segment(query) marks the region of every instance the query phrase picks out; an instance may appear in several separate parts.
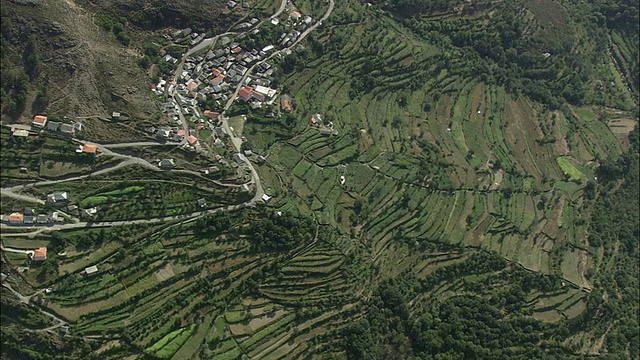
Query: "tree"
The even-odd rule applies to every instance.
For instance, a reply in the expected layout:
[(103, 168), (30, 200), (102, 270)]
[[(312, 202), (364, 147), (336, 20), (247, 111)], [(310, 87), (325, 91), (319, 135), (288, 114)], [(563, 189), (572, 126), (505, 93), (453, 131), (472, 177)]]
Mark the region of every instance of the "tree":
[(40, 57), (38, 49), (37, 40), (35, 35), (30, 35), (27, 46), (25, 50), (24, 57), (24, 65), (26, 73), (28, 74), (32, 81), (39, 72), (40, 62)]

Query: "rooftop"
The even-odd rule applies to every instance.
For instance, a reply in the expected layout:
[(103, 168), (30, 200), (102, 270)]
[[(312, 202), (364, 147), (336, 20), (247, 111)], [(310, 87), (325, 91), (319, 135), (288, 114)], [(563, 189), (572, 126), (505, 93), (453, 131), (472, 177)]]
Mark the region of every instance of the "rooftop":
[(46, 260), (47, 250), (47, 248), (45, 247), (39, 247), (41, 248), (37, 248), (34, 250), (34, 254), (32, 259), (35, 261), (41, 261)]
[(97, 151), (97, 145), (88, 144), (84, 144), (82, 151), (86, 153), (95, 154)]
[(47, 121), (47, 116), (41, 115), (37, 115), (34, 117), (33, 124), (40, 127), (44, 127)]

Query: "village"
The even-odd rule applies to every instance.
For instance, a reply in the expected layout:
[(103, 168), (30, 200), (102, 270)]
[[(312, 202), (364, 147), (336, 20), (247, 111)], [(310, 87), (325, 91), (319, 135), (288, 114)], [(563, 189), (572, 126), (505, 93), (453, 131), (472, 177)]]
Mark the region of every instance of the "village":
[[(162, 61), (177, 65), (174, 77), (159, 78), (158, 82), (151, 85), (152, 91), (164, 100), (162, 110), (177, 126), (170, 129), (150, 129), (150, 133), (155, 131), (159, 139), (182, 142), (193, 150), (208, 155), (208, 139), (202, 139), (199, 131), (206, 128), (212, 132), (211, 143), (216, 147), (221, 148), (225, 146), (225, 139), (230, 135), (222, 120), (221, 115), (238, 101), (247, 105), (252, 109), (272, 109), (266, 111), (265, 117), (274, 117), (293, 111), (293, 103), (290, 95), (282, 93), (274, 86), (274, 75), (277, 70), (277, 63), (301, 47), (298, 43), (302, 33), (312, 25), (312, 19), (309, 15), (304, 16), (289, 4), (289, 12), (262, 22), (257, 17), (236, 25), (237, 32), (230, 32), (208, 39), (188, 28), (163, 35), (166, 40), (179, 41), (188, 38), (192, 39), (189, 44), (194, 47), (185, 54), (182, 62), (161, 48)], [(254, 38), (260, 32), (274, 33), (278, 36), (277, 41), (259, 47)], [(337, 133), (333, 128), (311, 120), (309, 124), (326, 134)], [(243, 48), (244, 43), (256, 45), (251, 48)], [(202, 46), (205, 41), (209, 41), (212, 45)], [(236, 5), (230, 1), (228, 6), (232, 8)], [(241, 137), (243, 141), (247, 141), (247, 137)]]
[[(147, 128), (147, 138), (159, 144), (171, 144), (209, 159), (212, 163), (199, 171), (203, 176), (214, 176), (226, 168), (234, 172), (241, 192), (248, 193), (255, 189), (254, 201), (266, 203), (273, 197), (263, 191), (252, 163), (263, 164), (267, 161), (265, 157), (241, 145), (249, 140), (231, 126), (225, 113), (232, 107), (241, 113), (246, 108), (263, 112), (265, 117), (279, 117), (294, 110), (294, 102), (291, 96), (279, 90), (274, 79), (280, 61), (303, 47), (298, 43), (311, 29), (312, 19), (289, 4), (285, 12), (261, 22), (257, 17), (238, 24), (234, 30), (205, 40), (205, 33), (198, 34), (187, 28), (162, 36), (171, 43), (188, 43), (191, 48), (178, 59), (170, 54), (163, 48), (159, 50), (160, 60), (174, 67), (173, 74), (166, 75), (150, 86), (150, 90), (161, 99), (160, 109), (164, 116), (164, 122)], [(39, 200), (38, 213), (33, 207), (15, 206), (7, 213), (0, 215), (3, 226), (28, 228), (59, 226), (81, 222), (86, 223), (94, 221), (99, 210), (97, 206), (83, 208), (70, 203), (67, 191), (56, 191)], [(43, 131), (77, 143), (76, 153), (92, 156), (117, 155), (102, 145), (77, 139), (84, 129), (81, 119), (35, 114), (31, 126), (16, 124), (10, 125), (12, 137), (38, 136)], [(320, 114), (312, 114), (307, 124), (326, 136), (339, 134), (332, 122), (325, 122)], [(146, 164), (163, 172), (176, 169), (176, 159), (167, 157)], [(277, 41), (259, 46), (253, 38), (262, 31), (277, 34)], [(129, 119), (129, 114), (113, 111), (104, 121), (118, 122)], [(46, 249), (30, 251), (32, 260), (46, 260)], [(197, 208), (203, 208), (207, 201), (202, 198), (197, 200)], [(226, 149), (231, 149), (231, 158), (222, 157)], [(232, 8), (237, 5), (230, 0), (228, 6)], [(175, 126), (166, 126), (166, 121), (173, 122)], [(243, 122), (247, 116), (240, 115)]]

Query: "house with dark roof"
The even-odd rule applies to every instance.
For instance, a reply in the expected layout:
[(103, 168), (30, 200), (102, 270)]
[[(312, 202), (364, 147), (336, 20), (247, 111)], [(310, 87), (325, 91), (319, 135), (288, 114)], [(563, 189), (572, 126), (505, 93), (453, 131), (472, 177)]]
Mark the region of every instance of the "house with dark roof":
[(97, 212), (97, 207), (91, 207), (93, 208), (85, 209), (81, 210), (80, 215), (84, 218), (92, 218)]
[(70, 124), (62, 123), (59, 129), (62, 133), (69, 135), (73, 135), (77, 129), (77, 126), (72, 125), (74, 124)]
[(46, 127), (47, 130), (50, 131), (58, 131), (60, 124), (59, 122), (51, 121), (49, 121)]
[(159, 167), (161, 168), (168, 169), (172, 168), (175, 166), (175, 162), (174, 159), (162, 159), (159, 163)]
[(55, 192), (48, 195), (47, 196), (46, 202), (49, 203), (57, 204), (67, 202), (68, 198), (66, 192)]
[(158, 129), (156, 132), (156, 138), (159, 140), (163, 140), (169, 138), (170, 136), (171, 131), (170, 130), (162, 129)]

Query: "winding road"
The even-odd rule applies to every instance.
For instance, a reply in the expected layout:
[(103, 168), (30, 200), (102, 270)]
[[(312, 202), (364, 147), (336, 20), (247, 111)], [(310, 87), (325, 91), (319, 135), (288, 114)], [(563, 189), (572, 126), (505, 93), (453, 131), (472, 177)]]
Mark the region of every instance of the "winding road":
[[(48, 180), (0, 189), (0, 195), (31, 203), (44, 204), (43, 200), (32, 196), (16, 193), (24, 188), (84, 179), (88, 177), (107, 173), (128, 166), (136, 164), (157, 171), (162, 171), (160, 168), (139, 157), (121, 154), (110, 150), (124, 148), (154, 146), (181, 146), (185, 142), (177, 143), (139, 142), (130, 143), (104, 144), (76, 139), (72, 139), (75, 143), (94, 145), (105, 155), (123, 159), (125, 160), (109, 168), (99, 170), (88, 174), (57, 180)], [(250, 170), (251, 176), (250, 184), (256, 185), (256, 192), (252, 199), (245, 203), (182, 215), (162, 217), (149, 219), (117, 221), (111, 222), (85, 222), (74, 219), (75, 223), (49, 226), (27, 233), (12, 233), (2, 232), (0, 236), (17, 236), (34, 235), (42, 232), (84, 227), (103, 227), (118, 226), (130, 224), (163, 222), (179, 220), (192, 219), (199, 216), (224, 210), (232, 210), (239, 207), (253, 205), (260, 202), (265, 193), (258, 173), (252, 163), (245, 156), (244, 161)], [(293, 44), (286, 48), (280, 50), (253, 65), (245, 74), (226, 104), (220, 117), (222, 125), (229, 135), (232, 145), (237, 153), (241, 150), (242, 140), (234, 134), (231, 130), (225, 113), (237, 98), (242, 85), (254, 68), (284, 51), (291, 49), (301, 42), (306, 36), (320, 26), (331, 14), (335, 5), (334, 0), (329, 0), (329, 7), (323, 17), (303, 32)], [(174, 78), (178, 78), (185, 60), (188, 56), (214, 44), (218, 37), (235, 33), (229, 31), (204, 40), (188, 51), (183, 57)], [(238, 184), (227, 184), (203, 177), (197, 172), (186, 170), (173, 170), (171, 171), (193, 174), (223, 187), (238, 187)], [(279, 9), (269, 19), (276, 18), (285, 10), (288, 0), (282, 0)], [(188, 132), (188, 123), (181, 113), (179, 112), (184, 128)], [(14, 228), (13, 226), (2, 224), (2, 228)], [(177, 91), (174, 90), (173, 97), (177, 98)], [(7, 125), (15, 127), (19, 125)]]
[[(259, 175), (251, 162), (245, 157), (244, 162), (250, 168), (251, 178), (250, 183), (255, 185), (256, 191), (253, 197), (244, 203), (225, 206), (213, 209), (185, 214), (147, 219), (95, 222), (87, 222), (71, 217), (73, 223), (60, 224), (44, 227), (38, 227), (35, 231), (12, 233), (5, 231), (0, 232), (0, 237), (19, 237), (32, 236), (45, 232), (81, 228), (111, 227), (138, 224), (148, 224), (168, 222), (176, 222), (175, 225), (193, 222), (202, 216), (219, 212), (235, 210), (261, 202), (264, 192)], [(0, 195), (32, 203), (45, 204), (43, 200), (32, 196), (15, 193), (24, 188), (84, 179), (88, 177), (106, 173), (135, 164), (158, 171), (163, 171), (156, 166), (141, 158), (122, 154), (112, 151), (112, 149), (153, 146), (183, 146), (186, 142), (185, 138), (181, 143), (171, 143), (143, 142), (112, 144), (103, 144), (75, 139), (71, 140), (77, 143), (95, 145), (103, 154), (125, 160), (116, 165), (87, 174), (64, 179), (40, 181), (34, 183), (4, 188), (0, 188)], [(246, 73), (225, 106), (220, 116), (222, 125), (229, 135), (232, 144), (236, 152), (240, 152), (242, 141), (230, 129), (225, 113), (236, 99), (243, 83), (256, 66), (297, 45), (310, 33), (323, 23), (330, 15), (334, 7), (334, 0), (329, 0), (329, 8), (322, 18), (304, 31), (292, 45), (276, 52), (252, 66)], [(229, 31), (206, 39), (185, 53), (174, 75), (174, 81), (179, 78), (185, 61), (188, 56), (208, 47), (212, 47), (220, 36), (238, 33)], [(29, 296), (24, 296), (13, 288), (5, 281), (2, 285), (18, 297), (21, 302), (31, 305), (30, 301), (32, 297), (44, 291), (44, 288)], [(40, 311), (55, 320), (56, 324), (36, 331), (51, 331), (67, 324), (64, 320), (38, 307)], [(221, 186), (234, 187), (241, 186), (237, 184), (226, 184), (202, 177), (200, 173), (186, 170), (173, 170), (171, 171), (193, 174)], [(268, 20), (274, 19), (279, 16), (286, 8), (288, 0), (282, 0), (279, 8)], [(2, 251), (28, 253), (33, 251), (7, 248), (2, 245)], [(182, 113), (178, 112), (179, 116), (183, 123), (184, 130), (188, 133), (189, 125)], [(171, 96), (176, 101), (181, 100), (175, 89)], [(2, 229), (13, 228), (26, 228), (2, 224)], [(20, 127), (19, 125), (7, 125), (9, 126)]]

